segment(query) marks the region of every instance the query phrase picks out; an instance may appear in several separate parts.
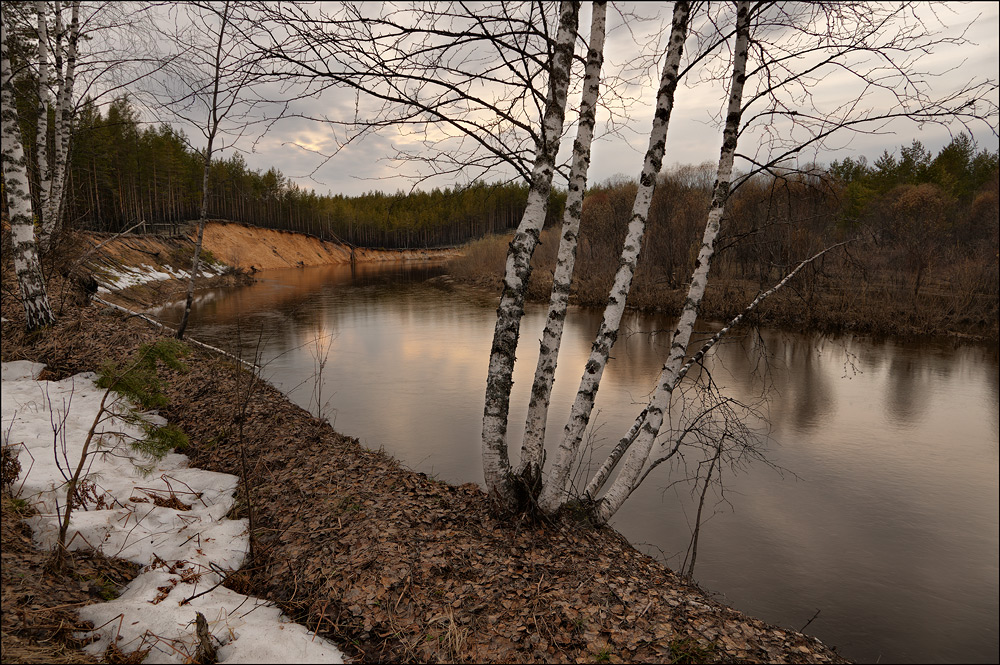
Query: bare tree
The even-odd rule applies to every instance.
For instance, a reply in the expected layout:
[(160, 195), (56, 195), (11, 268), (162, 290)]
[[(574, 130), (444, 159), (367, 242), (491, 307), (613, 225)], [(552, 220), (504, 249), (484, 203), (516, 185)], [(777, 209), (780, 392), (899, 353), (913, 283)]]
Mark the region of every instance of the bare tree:
[(335, 151), (376, 131), (391, 131), (406, 139), (391, 157), (414, 167), (416, 182), (439, 175), (458, 176), (470, 182), (483, 175), (517, 177), (531, 184), (536, 146), (541, 145), (551, 58), (555, 52), (557, 19), (556, 3), (493, 3), (472, 9), (463, 3), (436, 3), (339, 5), (331, 9), (291, 3), (279, 7), (263, 2), (257, 9), (275, 27), (269, 41), (259, 44), (270, 56), (270, 71), (278, 78), (302, 81), (311, 97), (333, 90), (351, 90), (357, 95), (349, 113), (297, 111), (298, 115), (318, 120), (334, 128)]
[(201, 255), (210, 191), (210, 173), (213, 156), (221, 149), (232, 147), (255, 122), (252, 113), (257, 101), (253, 96), (252, 86), (261, 74), (256, 65), (259, 57), (248, 45), (246, 30), (253, 30), (251, 19), (239, 12), (236, 3), (228, 1), (221, 3), (190, 2), (174, 7), (175, 33), (173, 37), (183, 54), (164, 68), (157, 79), (160, 85), (159, 96), (165, 108), (177, 118), (196, 127), (204, 138), (201, 202), (190, 277), (188, 281), (184, 311), (177, 332), (177, 338), (182, 339), (188, 325), (196, 282), (201, 269)]
[(6, 23), (1, 25), (0, 41), (2, 48), (2, 107), (0, 113), (2, 117), (2, 161), (4, 181), (4, 191), (7, 197), (12, 237), (14, 265), (28, 330), (33, 330), (54, 323), (54, 316), (50, 307), (38, 255), (34, 229), (35, 218), (29, 186), (24, 151), (13, 94), (13, 74), (9, 60)]
[(505, 505), (511, 502), (516, 485), (510, 481), (511, 471), (507, 450), (506, 434), (515, 354), (527, 285), (531, 270), (530, 261), (546, 216), (548, 202), (565, 112), (579, 8), (579, 3), (565, 2), (561, 4), (559, 27), (549, 79), (549, 90), (544, 118), (542, 139), (536, 149), (536, 157), (527, 206), (509, 250), (491, 352), (484, 410), (482, 451), (487, 490), (498, 502)]
[(596, 336), (564, 434), (559, 450), (559, 456), (540, 495), (542, 509), (551, 510), (557, 508), (565, 498), (573, 466), (595, 402), (597, 390), (612, 347), (616, 339), (641, 248), (651, 201), (665, 151), (667, 131), (678, 81), (678, 74), (690, 17), (690, 5), (685, 2), (677, 2), (674, 6), (671, 34), (661, 77), (652, 129), (629, 225), (623, 246), (620, 263), (605, 310), (603, 320)]
[(583, 201), (590, 161), (590, 153), (594, 132), (606, 29), (606, 2), (594, 2), (577, 137), (573, 152), (568, 191), (548, 313), (539, 349), (539, 354), (531, 393), (517, 474), (526, 486), (529, 496), (536, 496), (541, 477), (547, 416), (569, 297), (577, 250)]
[[(551, 470), (543, 467), (548, 404), (571, 273), (575, 199), (568, 208), (547, 326), (542, 340), (520, 465), (515, 472), (508, 457), (507, 423), (514, 358), (531, 255), (537, 242), (542, 196), (535, 196), (510, 246), (487, 378), (482, 445), (487, 491), (503, 509), (523, 507), (525, 496), (550, 513), (571, 502), (581, 502), (599, 523), (608, 521), (652, 470), (675, 453), (690, 435), (662, 427), (679, 384), (719, 339), (715, 336), (693, 354), (689, 352), (731, 192), (761, 170), (780, 178), (796, 171), (795, 159), (844, 135), (889, 131), (886, 124), (902, 117), (917, 122), (959, 123), (968, 129), (984, 120), (996, 135), (996, 80), (957, 81), (943, 93), (934, 93), (935, 73), (922, 69), (921, 58), (935, 49), (962, 45), (963, 37), (944, 37), (922, 17), (927, 10), (921, 5), (888, 6), (865, 3), (793, 4), (743, 1), (734, 5), (675, 2), (649, 142), (639, 178), (639, 188), (611, 293)], [(357, 93), (354, 117), (325, 119), (349, 131), (341, 145), (369, 131), (401, 126), (420, 139), (419, 154), (401, 152), (397, 157), (420, 159), (434, 173), (477, 173), (504, 165), (532, 184), (533, 195), (548, 191), (554, 166), (552, 141), (563, 131), (567, 90), (572, 89), (572, 51), (575, 8), (563, 3), (556, 33), (532, 5), (492, 4), (474, 11), (460, 3), (402, 8), (391, 6), (371, 16), (353, 5), (329, 16), (298, 5), (269, 14), (281, 26), (268, 50), (274, 76), (297, 75), (308, 82), (316, 93), (343, 86)], [(645, 221), (666, 149), (666, 135), (679, 81), (726, 90), (717, 117), (723, 135), (711, 204), (684, 306), (658, 380), (636, 421), (581, 489), (573, 487), (572, 470), (578, 467), (601, 379), (616, 340), (647, 228)], [(703, 477), (719, 477), (723, 463), (740, 458), (730, 428), (721, 430), (728, 439), (700, 437)], [(589, 116), (582, 119), (572, 157), (572, 187), (584, 186)], [(850, 101), (827, 103), (822, 93), (828, 77), (854, 85)], [(820, 253), (807, 258), (747, 306), (744, 314), (783, 286)], [(592, 82), (585, 82), (581, 113), (590, 114)], [(583, 75), (595, 83), (596, 56), (588, 58)], [(734, 179), (734, 162), (742, 157), (750, 171)], [(592, 23), (591, 46), (599, 44), (597, 19)]]
[[(54, 138), (52, 159), (48, 160), (45, 155), (47, 148), (47, 117), (52, 98), (51, 92), (44, 88), (48, 85), (47, 54), (44, 45), (48, 38), (43, 14), (44, 2), (38, 2), (38, 55), (39, 85), (38, 158), (40, 198), (42, 202), (42, 245), (47, 246), (58, 229), (62, 218), (64, 193), (74, 108), (73, 95), (76, 73), (77, 51), (81, 33), (79, 0), (72, 0), (71, 5), (71, 17), (68, 29), (64, 30), (62, 7), (59, 1), (54, 3), (55, 33), (54, 83), (56, 88), (54, 111)], [(45, 172), (51, 166), (51, 172)]]
[[(41, 247), (46, 250), (62, 225), (74, 118), (79, 106), (85, 101), (94, 104), (116, 97), (171, 60), (169, 55), (161, 53), (154, 45), (155, 28), (150, 3), (100, 2), (83, 4), (80, 0), (71, 0), (67, 3), (57, 1), (50, 3), (34, 2), (35, 26), (20, 25), (27, 33), (33, 31), (36, 41), (35, 75), (37, 80), (37, 134), (34, 143), (38, 177), (38, 191)], [(65, 14), (68, 9), (70, 16), (67, 24)]]

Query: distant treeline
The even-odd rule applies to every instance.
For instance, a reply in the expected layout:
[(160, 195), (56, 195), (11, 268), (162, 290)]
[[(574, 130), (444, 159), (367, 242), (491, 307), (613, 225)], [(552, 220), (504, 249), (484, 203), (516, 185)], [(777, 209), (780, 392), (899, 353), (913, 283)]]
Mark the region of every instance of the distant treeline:
[[(291, 230), (368, 247), (426, 247), (454, 245), (492, 233), (501, 233), (516, 227), (526, 206), (527, 186), (520, 184), (478, 184), (468, 187), (391, 194), (374, 191), (360, 196), (324, 195), (299, 188), (274, 167), (264, 171), (250, 169), (238, 152), (226, 158), (213, 160), (210, 177), (208, 216), (271, 228)], [(190, 146), (185, 136), (167, 125), (142, 127), (128, 99), (119, 99), (103, 111), (86, 103), (77, 117), (73, 142), (67, 218), (74, 227), (115, 233), (145, 220), (146, 228), (179, 229), (183, 223), (198, 218), (202, 183), (202, 155)], [(552, 218), (560, 215), (564, 195), (555, 194)]]
[[(848, 159), (804, 172), (756, 176), (742, 182), (729, 200), (703, 312), (721, 319), (735, 315), (762, 290), (769, 288), (802, 260), (835, 243), (854, 237), (852, 243), (805, 268), (788, 287), (757, 311), (764, 321), (808, 328), (851, 330), (883, 334), (935, 333), (957, 331), (996, 338), (1000, 292), (997, 153), (978, 150), (970, 137), (961, 134), (934, 156), (917, 141), (901, 149), (899, 157), (887, 152), (870, 165), (864, 158)], [(711, 199), (715, 165), (677, 167), (662, 174), (655, 192), (629, 305), (679, 313), (694, 264)], [(576, 271), (571, 293), (579, 304), (603, 306), (615, 273), (636, 192), (636, 182), (621, 179), (592, 187), (585, 198)], [(506, 250), (504, 240), (477, 242), (451, 269), (458, 279), (498, 286)], [(548, 299), (558, 235), (547, 230), (536, 253), (529, 295), (536, 299)]]

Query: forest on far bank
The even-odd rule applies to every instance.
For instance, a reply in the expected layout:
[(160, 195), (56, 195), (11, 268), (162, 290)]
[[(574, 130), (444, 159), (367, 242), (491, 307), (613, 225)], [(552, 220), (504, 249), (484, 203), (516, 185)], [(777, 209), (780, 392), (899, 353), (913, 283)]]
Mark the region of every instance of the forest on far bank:
[[(715, 277), (701, 309), (704, 315), (727, 319), (737, 314), (759, 293), (774, 285), (802, 260), (838, 242), (852, 241), (808, 266), (783, 291), (767, 301), (754, 316), (771, 323), (825, 330), (850, 330), (879, 334), (934, 334), (958, 332), (996, 340), (1000, 294), (998, 182), (998, 153), (979, 150), (968, 135), (960, 134), (934, 156), (916, 140), (895, 154), (885, 152), (871, 163), (864, 157), (833, 162), (829, 167), (776, 175), (758, 175), (743, 181), (732, 193), (712, 269)], [(679, 313), (710, 203), (714, 169), (708, 165), (669, 168), (661, 175), (651, 206), (649, 223), (629, 305), (644, 309)], [(614, 276), (637, 188), (635, 181), (622, 179), (590, 188), (584, 202), (573, 296), (578, 304), (601, 306)], [(506, 243), (487, 240), (472, 245), (463, 260), (452, 263), (452, 271), (463, 280), (498, 285), (506, 255)], [(534, 299), (547, 299), (558, 241), (554, 228), (545, 230), (532, 262), (534, 268), (529, 293)]]
[[(810, 266), (782, 301), (790, 311), (780, 318), (800, 323), (804, 303), (815, 309), (817, 294), (824, 294), (828, 328), (839, 315), (841, 326), (854, 327), (846, 310), (867, 309), (864, 320), (885, 319), (881, 325), (855, 324), (865, 330), (911, 329), (945, 317), (959, 328), (996, 336), (998, 299), (998, 153), (979, 149), (969, 136), (961, 133), (935, 155), (917, 141), (871, 160), (863, 156), (795, 172), (759, 174), (738, 184), (728, 206), (718, 258), (715, 314), (726, 315), (741, 299), (773, 284), (798, 261), (831, 244), (857, 237), (844, 251)], [(252, 170), (239, 152), (211, 162), (208, 216), (260, 226), (302, 232), (359, 246), (391, 248), (448, 246), (510, 231), (517, 226), (526, 205), (528, 186), (520, 183), (478, 183), (471, 186), (396, 193), (372, 191), (362, 195), (322, 194), (301, 188), (276, 169)], [(117, 233), (145, 221), (145, 231), (176, 233), (198, 216), (203, 158), (182, 133), (166, 124), (144, 125), (126, 96), (102, 109), (85, 102), (76, 120), (68, 181), (67, 218), (75, 228)], [(711, 197), (714, 169), (707, 165), (666, 168), (660, 176), (630, 305), (667, 310), (693, 268), (698, 237)], [(636, 182), (624, 176), (590, 187), (585, 198), (575, 293), (579, 302), (599, 304), (613, 277), (636, 191)], [(484, 256), (474, 253), (455, 272), (470, 279), (494, 279), (501, 273), (507, 243)], [(537, 289), (548, 289), (557, 241), (543, 242), (535, 258)], [(553, 193), (546, 229), (561, 219), (565, 190)], [(25, 136), (34, 136), (31, 113), (20, 114)], [(29, 157), (29, 173), (38, 170)]]

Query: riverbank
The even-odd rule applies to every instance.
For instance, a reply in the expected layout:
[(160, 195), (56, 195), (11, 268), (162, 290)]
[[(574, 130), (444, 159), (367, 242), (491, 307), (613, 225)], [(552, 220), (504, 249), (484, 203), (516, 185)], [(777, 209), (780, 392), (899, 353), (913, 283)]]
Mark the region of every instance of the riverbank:
[[(946, 280), (929, 280), (916, 300), (911, 286), (891, 282), (883, 275), (858, 273), (851, 265), (838, 266), (832, 258), (823, 270), (807, 270), (794, 278), (786, 287), (765, 301), (746, 319), (743, 325), (761, 325), (798, 331), (859, 334), (880, 338), (948, 337), (962, 341), (1000, 341), (1000, 321), (997, 316), (998, 300), (978, 292), (973, 281), (958, 288)], [(491, 236), (465, 245), (462, 255), (449, 262), (448, 270), (454, 281), (500, 295), (507, 249), (511, 236)], [(761, 281), (713, 267), (713, 274), (699, 313), (705, 318), (726, 321), (737, 315), (761, 292), (773, 286), (784, 274)], [(675, 276), (659, 274), (640, 263), (627, 304), (631, 309), (679, 316), (687, 291), (687, 283)], [(604, 308), (617, 265), (606, 256), (600, 261), (591, 260), (584, 254), (575, 274), (569, 301), (579, 306)], [(543, 232), (532, 262), (532, 272), (525, 297), (532, 302), (549, 302), (558, 237), (551, 228)]]
[[(613, 530), (566, 520), (540, 524), (500, 524), (489, 515), (481, 489), (473, 485), (450, 486), (404, 468), (385, 454), (365, 449), (297, 407), (268, 385), (248, 382), (249, 376), (229, 362), (196, 352), (187, 359), (187, 372), (164, 371), (168, 406), (160, 413), (190, 436), (193, 463), (208, 470), (250, 475), (253, 494), (238, 496), (238, 517), (254, 517), (255, 560), (229, 583), (277, 602), (292, 616), (341, 644), (358, 660), (603, 662), (636, 661), (676, 661), (843, 662), (837, 654), (811, 638), (763, 623), (717, 603), (654, 560), (638, 552)], [(21, 332), (19, 311), (9, 299), (4, 305), (3, 360), (24, 359), (47, 363), (51, 379), (90, 369), (157, 337), (145, 322), (96, 306), (66, 307), (55, 326), (30, 337)]]
[[(395, 250), (356, 248), (293, 232), (263, 228), (219, 220), (207, 222), (204, 235), (202, 259), (204, 263), (198, 283), (199, 289), (231, 286), (252, 282), (254, 273), (263, 270), (357, 263), (380, 263), (454, 258), (460, 252), (454, 249), (421, 249)], [(76, 233), (68, 243), (78, 245), (68, 253), (86, 257), (79, 272), (86, 281), (92, 275), (96, 282), (93, 286), (105, 297), (122, 306), (143, 309), (182, 297), (185, 293), (193, 255), (195, 231), (192, 225), (185, 234), (170, 236), (128, 234), (119, 236), (90, 232)]]

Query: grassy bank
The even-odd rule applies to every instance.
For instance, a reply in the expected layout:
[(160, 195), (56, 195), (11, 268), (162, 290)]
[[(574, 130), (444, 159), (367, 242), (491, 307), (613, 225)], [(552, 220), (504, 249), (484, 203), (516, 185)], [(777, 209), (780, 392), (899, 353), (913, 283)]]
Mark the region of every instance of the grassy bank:
[[(915, 298), (912, 281), (894, 271), (888, 259), (859, 242), (808, 267), (783, 289), (762, 304), (746, 323), (825, 332), (852, 332), (877, 336), (919, 336), (948, 335), (990, 341), (998, 341), (998, 298), (989, 294), (998, 276), (982, 269), (980, 260), (957, 261), (932, 271)], [(749, 276), (723, 253), (714, 266), (701, 312), (704, 317), (727, 320), (740, 312), (758, 293), (773, 286), (784, 274), (772, 266)], [(667, 272), (647, 256), (641, 256), (628, 305), (640, 310), (679, 315), (686, 292), (683, 266)], [(449, 261), (448, 270), (457, 281), (500, 292), (510, 236), (490, 236), (466, 245), (461, 256)], [(570, 301), (581, 306), (604, 307), (617, 265), (617, 254), (610, 250), (609, 243), (602, 243), (601, 251), (594, 251), (594, 243), (583, 237), (581, 241)], [(548, 302), (559, 239), (557, 229), (545, 229), (532, 261), (532, 272), (527, 294), (530, 301)]]
[[(162, 369), (169, 405), (160, 412), (188, 435), (192, 446), (185, 452), (202, 468), (233, 473), (249, 480), (239, 497), (238, 517), (252, 517), (254, 549), (251, 565), (228, 578), (231, 588), (274, 600), (293, 617), (335, 641), (360, 661), (442, 662), (521, 661), (554, 662), (731, 662), (843, 662), (835, 653), (812, 638), (769, 625), (721, 605), (653, 559), (638, 552), (616, 532), (567, 519), (539, 524), (498, 522), (489, 513), (483, 492), (475, 485), (451, 486), (404, 468), (385, 453), (368, 450), (291, 403), (281, 394), (226, 360), (194, 351), (184, 372)], [(142, 321), (95, 305), (65, 305), (55, 325), (31, 335), (24, 334), (17, 304), (8, 298), (3, 305), (3, 360), (26, 359), (47, 363), (49, 379), (97, 368), (105, 359), (124, 356), (140, 344), (154, 341), (158, 333)], [(45, 630), (28, 627), (16, 634), (30, 642), (49, 639)], [(5, 597), (4, 616), (15, 617), (27, 600)], [(34, 593), (32, 604), (44, 603), (45, 585)]]

